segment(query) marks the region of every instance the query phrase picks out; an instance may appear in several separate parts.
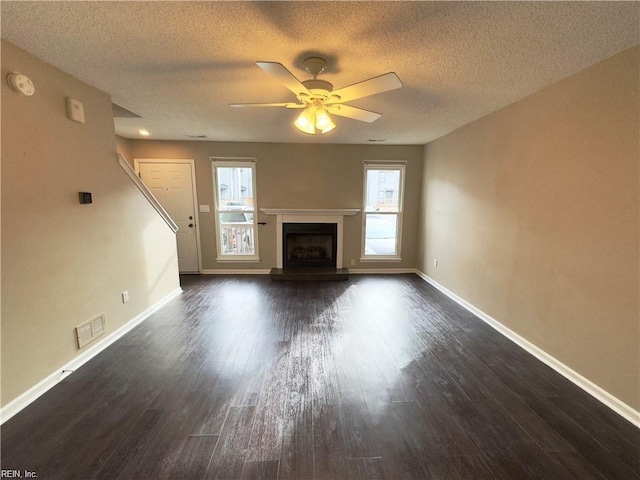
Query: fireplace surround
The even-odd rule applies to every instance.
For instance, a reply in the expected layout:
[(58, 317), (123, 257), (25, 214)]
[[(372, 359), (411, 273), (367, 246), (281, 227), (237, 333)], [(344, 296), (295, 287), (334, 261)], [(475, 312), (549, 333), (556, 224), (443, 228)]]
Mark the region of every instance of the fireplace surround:
[(336, 224), (336, 241), (335, 268), (339, 269), (343, 269), (343, 220), (345, 216), (353, 216), (360, 213), (361, 209), (293, 209), (271, 208), (259, 209), (263, 214), (276, 216), (277, 223), (276, 228), (276, 261), (278, 269), (282, 269), (284, 264), (283, 255), (283, 224), (288, 223), (294, 223), (301, 224), (308, 223), (312, 224), (319, 223)]

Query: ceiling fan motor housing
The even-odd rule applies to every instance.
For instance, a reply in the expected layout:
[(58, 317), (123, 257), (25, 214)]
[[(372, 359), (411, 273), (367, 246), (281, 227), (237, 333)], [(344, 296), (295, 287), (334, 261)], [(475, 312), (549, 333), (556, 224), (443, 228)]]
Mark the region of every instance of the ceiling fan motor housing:
[[(311, 99), (320, 99), (321, 101), (325, 102), (330, 99), (330, 95), (333, 89), (333, 85), (329, 82), (323, 80), (313, 79), (300, 82), (312, 93)], [(306, 94), (298, 95), (298, 99), (302, 102), (308, 102), (310, 99)]]
[(303, 68), (308, 72), (315, 77), (326, 69), (327, 63), (325, 59), (320, 57), (308, 57), (303, 62)]

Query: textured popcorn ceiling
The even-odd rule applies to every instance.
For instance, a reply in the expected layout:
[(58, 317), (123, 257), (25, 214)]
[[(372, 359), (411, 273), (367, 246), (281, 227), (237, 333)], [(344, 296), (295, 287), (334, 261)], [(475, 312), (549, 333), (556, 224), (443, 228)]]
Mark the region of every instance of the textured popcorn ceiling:
[[(154, 139), (186, 140), (188, 135), (207, 135), (207, 140), (283, 142), (367, 143), (369, 139), (386, 139), (388, 144), (423, 144), (541, 89), (638, 43), (640, 3), (632, 2), (256, 2), (1, 2), (2, 37), (49, 63), (111, 95), (113, 102), (143, 118), (116, 118), (116, 134), (136, 139), (138, 127), (150, 130)], [(326, 135), (307, 136), (292, 128), (295, 111), (275, 108), (233, 109), (228, 103), (296, 101), (292, 93), (255, 65), (256, 60), (281, 62), (301, 80), (308, 78), (301, 61), (312, 53), (329, 59), (329, 69), (320, 76), (338, 88), (394, 70), (405, 85), (402, 89), (354, 101), (349, 104), (384, 114), (380, 120), (369, 124), (335, 116), (336, 129)], [(34, 79), (37, 87), (47, 79)]]

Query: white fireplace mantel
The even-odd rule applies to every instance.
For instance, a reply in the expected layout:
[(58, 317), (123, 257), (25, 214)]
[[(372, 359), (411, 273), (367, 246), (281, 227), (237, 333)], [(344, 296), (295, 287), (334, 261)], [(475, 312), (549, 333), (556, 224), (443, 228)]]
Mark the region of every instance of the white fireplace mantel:
[(276, 236), (276, 248), (277, 268), (283, 268), (283, 223), (333, 223), (337, 224), (337, 241), (336, 264), (337, 268), (342, 268), (343, 244), (343, 220), (344, 216), (354, 216), (362, 211), (359, 209), (298, 209), (264, 208), (259, 210), (266, 215), (276, 215), (277, 219)]
[(266, 215), (300, 215), (323, 216), (354, 216), (362, 211), (359, 209), (293, 209), (271, 208), (264, 208), (259, 210)]

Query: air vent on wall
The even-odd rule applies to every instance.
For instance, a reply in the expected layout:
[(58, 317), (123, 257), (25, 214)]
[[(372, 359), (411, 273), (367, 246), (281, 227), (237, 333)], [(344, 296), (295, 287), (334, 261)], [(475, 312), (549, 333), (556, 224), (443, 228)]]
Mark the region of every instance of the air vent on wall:
[(81, 348), (94, 340), (105, 332), (105, 326), (106, 322), (104, 314), (101, 314), (76, 327), (76, 333), (78, 344), (78, 348)]
[(142, 118), (141, 116), (134, 113), (114, 103), (112, 103), (112, 107), (113, 115), (116, 118)]

